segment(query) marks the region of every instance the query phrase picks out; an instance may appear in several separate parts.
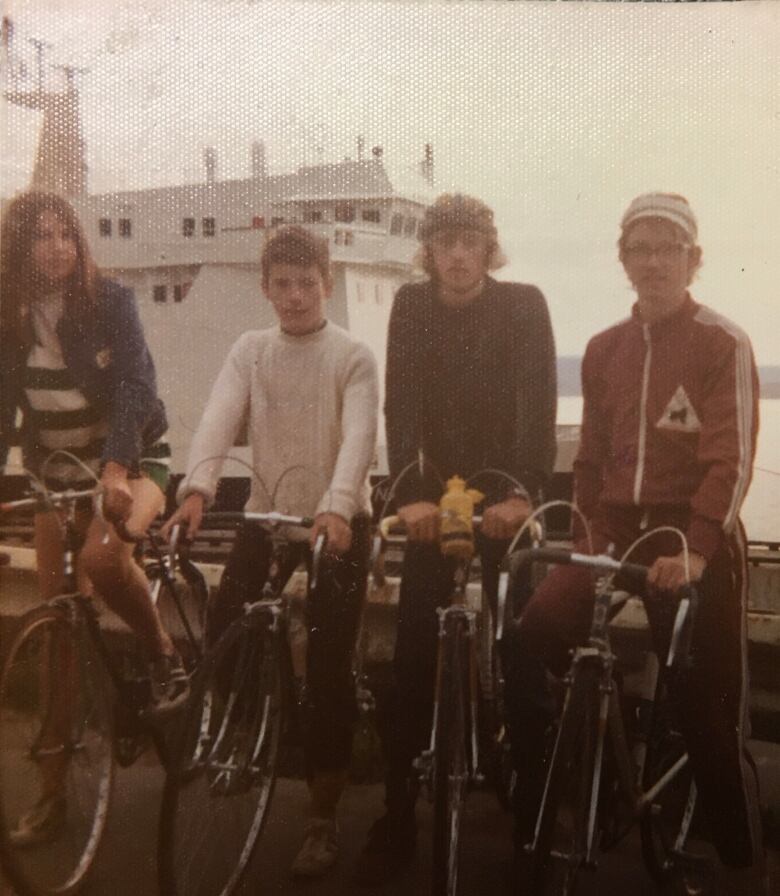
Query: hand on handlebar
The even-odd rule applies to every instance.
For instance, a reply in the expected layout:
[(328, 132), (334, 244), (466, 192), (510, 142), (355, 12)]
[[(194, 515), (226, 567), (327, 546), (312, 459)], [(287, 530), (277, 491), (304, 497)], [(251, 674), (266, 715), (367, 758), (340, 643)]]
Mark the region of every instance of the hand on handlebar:
[(514, 496), (484, 509), (481, 530), (483, 535), (490, 539), (505, 540), (512, 538), (531, 513), (532, 509), (528, 500), (520, 496)]
[(112, 524), (127, 522), (131, 514), (133, 505), (133, 498), (127, 478), (127, 469), (109, 460), (104, 469), (101, 478), (101, 483), (103, 496), (102, 501), (102, 512), (105, 519)]
[(192, 539), (198, 531), (201, 525), (204, 513), (205, 498), (201, 493), (193, 492), (186, 497), (179, 508), (170, 517), (161, 528), (161, 534), (166, 540), (170, 540), (171, 531), (176, 524), (180, 525), (186, 530), (187, 538)]
[(324, 532), (326, 536), (327, 551), (339, 555), (346, 553), (350, 548), (352, 540), (352, 531), (348, 522), (337, 513), (319, 513), (315, 518), (310, 535), (310, 544), (313, 549), (319, 532)]
[(420, 501), (398, 508), (398, 517), (406, 531), (408, 540), (429, 543), (438, 541), (440, 520), (440, 510), (437, 504), (425, 501)]
[[(657, 558), (650, 568), (647, 579), (650, 585), (660, 590), (675, 592), (688, 583), (686, 571), (684, 551), (674, 556)], [(690, 582), (697, 582), (701, 579), (706, 567), (706, 559), (696, 552), (689, 552)]]

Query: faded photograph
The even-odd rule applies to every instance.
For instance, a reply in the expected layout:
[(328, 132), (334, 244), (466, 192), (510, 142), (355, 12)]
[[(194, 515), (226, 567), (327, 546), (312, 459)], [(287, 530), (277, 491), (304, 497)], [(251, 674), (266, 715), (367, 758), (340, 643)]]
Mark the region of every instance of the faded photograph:
[(261, 892), (467, 894), (649, 893), (768, 894), (780, 885), (780, 261), (780, 7), (776, 3), (417, 0), (3, 0), (0, 78), (0, 893), (214, 896)]

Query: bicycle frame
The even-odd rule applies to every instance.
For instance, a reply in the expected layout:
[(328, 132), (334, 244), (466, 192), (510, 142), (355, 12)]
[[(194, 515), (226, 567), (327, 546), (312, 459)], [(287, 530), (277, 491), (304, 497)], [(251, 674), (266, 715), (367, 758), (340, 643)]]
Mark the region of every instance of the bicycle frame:
[[(294, 568), (285, 576), (282, 552), (289, 540), (279, 531), (278, 525), (284, 523), (295, 524), (299, 520), (279, 514), (267, 514), (265, 520), (272, 523), (272, 528), (268, 531), (271, 544), (271, 554), (268, 573), (259, 598), (245, 603), (243, 609), (243, 618), (251, 630), (265, 628), (277, 645), (281, 662), (281, 675), (282, 687), (289, 698), (294, 695), (294, 681), (292, 652), (289, 640), (290, 601), (284, 597), (284, 590)], [(241, 782), (247, 772), (253, 774), (253, 764), (261, 754), (265, 743), (268, 724), (268, 707), (265, 707), (259, 731), (251, 754), (242, 766), (214, 763), (210, 759), (209, 764), (229, 776), (227, 787), (229, 792), (231, 781)], [(210, 755), (219, 754), (223, 740), (227, 735), (233, 711), (229, 706), (224, 714), (221, 726), (212, 742), (205, 739), (198, 743), (193, 760), (197, 764), (206, 749)], [(312, 556), (312, 570), (310, 587), (314, 587), (318, 568), (324, 545), (324, 534), (318, 537)], [(209, 707), (205, 707), (201, 725), (202, 732), (209, 732)], [(289, 708), (294, 705), (294, 701), (290, 699), (286, 702)], [(215, 516), (236, 516), (233, 514), (216, 514)]]
[(454, 578), (454, 586), (449, 605), (438, 609), (438, 640), (433, 715), (429, 747), (413, 763), (424, 785), (430, 786), (432, 780), (434, 751), (439, 735), (440, 703), (443, 684), (442, 677), (444, 642), (452, 634), (451, 621), (462, 620), (465, 624), (465, 632), (468, 642), (468, 682), (470, 717), (470, 740), (471, 757), (469, 777), (473, 782), (481, 782), (483, 776), (479, 772), (479, 744), (478, 731), (479, 675), (476, 630), (477, 612), (467, 606), (466, 593), (471, 560), (457, 563)]
[[(620, 791), (631, 811), (632, 820), (638, 818), (661, 792), (676, 779), (688, 763), (688, 755), (684, 754), (655, 782), (644, 792), (641, 785), (644, 775), (645, 753), (637, 757), (633, 756), (630, 748), (613, 674), (616, 658), (610, 643), (609, 624), (613, 590), (611, 573), (597, 579), (592, 625), (587, 645), (575, 649), (569, 671), (566, 678), (567, 690), (563, 713), (571, 696), (571, 685), (579, 667), (586, 665), (594, 666), (598, 669), (599, 691), (596, 744), (591, 785), (589, 789), (587, 834), (584, 861), (586, 866), (595, 867), (595, 853), (598, 828), (598, 812), (602, 779), (605, 742), (608, 736), (612, 747), (612, 756), (616, 764), (615, 775)], [(547, 798), (550, 778), (548, 773), (530, 852), (537, 849), (542, 816)], [(687, 823), (682, 829), (676, 848), (681, 849), (682, 831), (687, 830), (695, 800), (695, 790), (691, 791), (686, 808)], [(551, 772), (555, 763), (555, 751), (549, 766)]]

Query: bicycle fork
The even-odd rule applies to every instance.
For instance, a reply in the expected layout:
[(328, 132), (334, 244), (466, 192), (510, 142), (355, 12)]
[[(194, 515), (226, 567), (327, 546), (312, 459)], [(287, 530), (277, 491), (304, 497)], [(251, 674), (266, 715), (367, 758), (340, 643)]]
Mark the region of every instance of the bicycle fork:
[(441, 696), (444, 688), (443, 673), (445, 643), (450, 634), (453, 625), (457, 625), (459, 620), (464, 620), (467, 643), (468, 681), (468, 694), (470, 722), (469, 726), (470, 762), (467, 774), (470, 779), (480, 784), (484, 777), (479, 770), (478, 705), (479, 688), (477, 659), (476, 612), (458, 603), (445, 608), (438, 608), (437, 613), (439, 618), (437, 660), (435, 680), (433, 715), (429, 746), (415, 759), (413, 764), (421, 783), (430, 791), (433, 779), (433, 759), (437, 742), (441, 734), (439, 728)]

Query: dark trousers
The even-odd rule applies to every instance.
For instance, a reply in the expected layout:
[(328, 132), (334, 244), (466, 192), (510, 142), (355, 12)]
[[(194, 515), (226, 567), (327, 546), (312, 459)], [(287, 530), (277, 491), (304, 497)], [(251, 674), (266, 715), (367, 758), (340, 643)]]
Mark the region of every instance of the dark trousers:
[[(716, 848), (724, 864), (747, 868), (759, 859), (762, 851), (756, 773), (745, 743), (749, 734), (746, 635), (747, 581), (746, 544), (741, 527), (727, 538), (709, 563), (699, 587), (700, 601), (692, 642), (692, 665), (673, 682), (672, 698), (676, 719), (685, 739), (698, 789), (700, 805), (711, 827)], [(556, 567), (546, 576), (527, 604), (517, 631), (513, 654), (516, 662), (514, 691), (516, 700), (532, 704), (529, 687), (523, 687), (523, 666), (528, 657), (540, 659), (558, 673), (568, 664), (568, 651), (587, 639), (593, 612), (592, 574), (577, 567)], [(639, 533), (643, 512), (636, 508), (614, 508), (594, 522), (594, 547), (597, 552), (614, 543), (619, 557)], [(671, 617), (669, 596), (658, 592), (645, 602), (657, 652), (665, 658), (670, 633)], [(629, 559), (649, 565), (658, 557), (679, 554), (680, 540), (670, 533), (662, 533), (645, 541)], [(685, 531), (688, 521), (685, 509), (663, 508), (650, 512), (647, 528), (671, 524)], [(512, 735), (520, 743), (527, 734), (519, 727)], [(520, 765), (518, 773), (521, 780), (529, 771)], [(522, 750), (515, 758), (522, 763)], [(533, 747), (525, 750), (533, 756)]]
[[(387, 767), (386, 802), (390, 814), (411, 812), (417, 793), (417, 784), (412, 762), (428, 746), (431, 730), (438, 638), (438, 617), (436, 609), (447, 605), (453, 589), (454, 561), (441, 555), (439, 544), (408, 543), (402, 566), (398, 611), (397, 632), (392, 681), (389, 688), (377, 694), (377, 719)], [(508, 545), (507, 541), (496, 541), (477, 536), (477, 549), (481, 557), (483, 589), (495, 607), (499, 565)]]
[[(352, 675), (352, 657), (365, 594), (370, 546), (370, 522), (367, 516), (357, 516), (352, 521), (352, 544), (349, 551), (341, 557), (326, 553), (322, 559), (316, 588), (307, 593), (305, 618), (308, 633), (305, 693), (302, 718), (304, 753), (308, 778), (319, 772), (345, 770), (350, 762), (353, 726), (356, 718), (355, 686)], [(240, 531), (224, 571), (214, 603), (210, 610), (208, 629), (213, 640), (241, 613), (245, 602), (259, 599), (269, 572), (271, 549), (269, 536), (262, 527), (249, 525)], [(307, 542), (292, 542), (286, 546), (282, 560), (282, 578), (287, 580), (302, 561), (310, 568), (311, 551)]]

